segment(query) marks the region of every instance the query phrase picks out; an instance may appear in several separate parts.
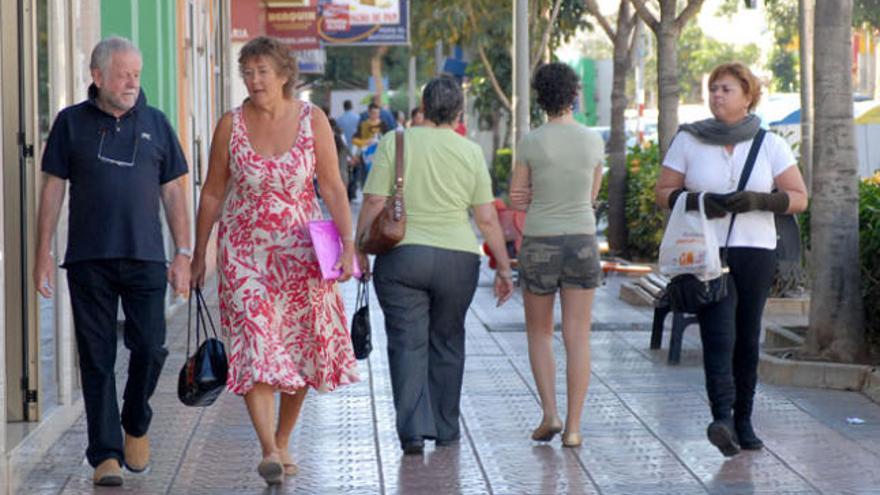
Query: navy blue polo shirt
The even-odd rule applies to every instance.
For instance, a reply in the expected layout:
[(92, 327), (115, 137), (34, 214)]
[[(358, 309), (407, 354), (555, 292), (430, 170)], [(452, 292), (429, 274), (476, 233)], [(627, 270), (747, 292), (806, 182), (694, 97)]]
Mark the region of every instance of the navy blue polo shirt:
[(66, 108), (59, 113), (50, 131), (42, 161), (42, 171), (70, 182), (68, 243), (64, 263), (68, 265), (79, 261), (121, 258), (162, 262), (166, 261), (160, 218), (161, 185), (188, 173), (187, 164), (175, 132), (162, 112), (148, 105), (142, 90), (134, 107), (118, 119), (102, 110), (96, 105), (97, 89), (93, 84), (89, 89), (89, 100)]

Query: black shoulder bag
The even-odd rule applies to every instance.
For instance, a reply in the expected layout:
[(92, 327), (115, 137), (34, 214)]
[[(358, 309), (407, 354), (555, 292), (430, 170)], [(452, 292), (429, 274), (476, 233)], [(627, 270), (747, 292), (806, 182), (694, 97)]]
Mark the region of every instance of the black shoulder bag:
[[(695, 314), (706, 306), (719, 302), (727, 296), (727, 249), (736, 217), (735, 212), (731, 218), (722, 258), (722, 266), (725, 270), (719, 277), (706, 281), (700, 280), (695, 274), (684, 274), (673, 277), (667, 285), (666, 292), (672, 310), (676, 312)], [(754, 138), (736, 190), (737, 192), (744, 190), (752, 171), (757, 155), (766, 133), (765, 129), (760, 129)]]
[[(203, 407), (211, 405), (218, 397), (226, 385), (228, 370), (228, 362), (223, 343), (218, 339), (217, 332), (200, 289), (196, 288), (191, 295), (188, 308), (187, 339), (187, 358), (180, 372), (178, 382), (178, 397), (185, 406)], [(196, 352), (190, 356), (190, 349), (192, 314), (192, 298), (196, 298)], [(213, 337), (209, 336), (206, 321), (210, 324)], [(204, 341), (201, 341), (201, 332), (204, 332)]]

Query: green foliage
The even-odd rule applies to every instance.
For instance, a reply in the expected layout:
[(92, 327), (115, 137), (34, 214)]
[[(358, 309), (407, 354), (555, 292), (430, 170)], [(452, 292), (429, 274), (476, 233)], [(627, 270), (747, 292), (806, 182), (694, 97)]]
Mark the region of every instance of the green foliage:
[[(876, 253), (880, 253), (880, 173), (859, 183), (859, 228), (860, 260), (862, 283), (862, 292), (865, 315), (865, 328), (867, 338), (876, 352), (880, 352), (880, 307), (877, 303), (880, 299), (880, 256)], [(798, 215), (803, 245), (807, 251), (810, 247), (810, 210)]]
[(760, 51), (756, 44), (752, 43), (741, 47), (727, 43), (723, 43), (705, 36), (697, 23), (689, 23), (685, 28), (679, 40), (679, 82), (683, 101), (698, 102), (702, 100), (702, 77), (720, 64), (735, 61), (741, 62), (748, 66), (756, 63), (760, 56)]
[(766, 17), (768, 24), (774, 35), (775, 45), (771, 52), (767, 67), (773, 74), (772, 89), (776, 91), (794, 92), (799, 90), (799, 64), (798, 39), (799, 25), (797, 0), (765, 0)]
[(500, 148), (497, 151), (492, 163), (492, 167), (490, 173), (492, 180), (493, 193), (497, 197), (502, 197), (507, 196), (509, 189), (509, 183), (512, 165), (512, 150), (509, 148)]
[(657, 259), (659, 247), (663, 234), (666, 218), (666, 214), (656, 206), (654, 190), (659, 173), (659, 149), (652, 141), (643, 148), (637, 145), (629, 149), (627, 156), (627, 171), (625, 213), (627, 221), (628, 235), (627, 251), (632, 258), (653, 261)]
[[(419, 0), (412, 3), (413, 13), (413, 46), (418, 53), (426, 53), (439, 42), (449, 45), (457, 44), (470, 48), (473, 55), (467, 73), (470, 80), (469, 94), (479, 117), (478, 126), (484, 130), (491, 129), (503, 119), (509, 122), (511, 118), (491, 82), (488, 68), (484, 66), (478, 54), (481, 47), (484, 51), (500, 88), (509, 100), (512, 95), (512, 16), (511, 3), (494, 0)], [(578, 29), (590, 27), (582, 0), (563, 0), (548, 43), (551, 50), (572, 37)], [(535, 0), (530, 3), (530, 26), (531, 54), (535, 53), (541, 41), (553, 0)], [(540, 110), (532, 104), (532, 125), (539, 125), (543, 120)]]
[(859, 26), (867, 24), (868, 25), (875, 28), (880, 28), (880, 0), (854, 0), (853, 21), (854, 25)]
[(880, 174), (873, 179), (860, 182), (859, 209), (860, 239), (860, 258), (862, 282), (862, 291), (865, 313), (866, 334), (869, 342), (873, 345), (874, 349), (880, 350), (880, 292), (880, 234)]
[(778, 46), (773, 48), (768, 63), (768, 67), (774, 75), (771, 81), (771, 87), (773, 91), (782, 92), (797, 92), (799, 89), (799, 58), (798, 54)]

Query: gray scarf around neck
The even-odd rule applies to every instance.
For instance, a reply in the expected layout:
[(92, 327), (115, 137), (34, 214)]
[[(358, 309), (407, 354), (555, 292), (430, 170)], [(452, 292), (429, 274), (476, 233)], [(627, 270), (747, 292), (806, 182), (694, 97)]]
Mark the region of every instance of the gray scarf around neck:
[(760, 118), (754, 114), (750, 114), (735, 124), (727, 124), (716, 119), (711, 118), (691, 123), (681, 125), (678, 131), (684, 131), (689, 133), (701, 141), (709, 144), (722, 145), (731, 145), (752, 139), (758, 131), (760, 127)]

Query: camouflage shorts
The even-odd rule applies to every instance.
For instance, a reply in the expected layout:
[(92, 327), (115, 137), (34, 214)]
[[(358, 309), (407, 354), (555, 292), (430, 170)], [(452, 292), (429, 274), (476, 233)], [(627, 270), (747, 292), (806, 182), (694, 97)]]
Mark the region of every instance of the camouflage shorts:
[(519, 262), (520, 282), (525, 289), (534, 294), (547, 295), (555, 293), (558, 288), (571, 288), (592, 289), (599, 285), (601, 274), (597, 242), (594, 235), (570, 235), (539, 237), (524, 237), (518, 257)]

